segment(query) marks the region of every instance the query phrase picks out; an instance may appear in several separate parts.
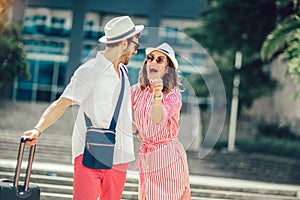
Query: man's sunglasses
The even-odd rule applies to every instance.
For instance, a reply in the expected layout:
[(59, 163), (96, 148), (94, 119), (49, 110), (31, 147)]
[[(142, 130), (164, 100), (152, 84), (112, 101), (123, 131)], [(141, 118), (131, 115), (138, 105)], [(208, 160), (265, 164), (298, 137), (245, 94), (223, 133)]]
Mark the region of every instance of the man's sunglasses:
[(158, 56), (155, 60), (155, 58), (152, 54), (148, 54), (146, 57), (147, 61), (151, 61), (151, 63), (154, 59), (157, 64), (161, 64), (164, 63), (164, 62), (166, 58), (162, 56)]
[(134, 48), (136, 52), (139, 48), (140, 46), (140, 44), (132, 40), (129, 42), (131, 42), (136, 45), (135, 46)]

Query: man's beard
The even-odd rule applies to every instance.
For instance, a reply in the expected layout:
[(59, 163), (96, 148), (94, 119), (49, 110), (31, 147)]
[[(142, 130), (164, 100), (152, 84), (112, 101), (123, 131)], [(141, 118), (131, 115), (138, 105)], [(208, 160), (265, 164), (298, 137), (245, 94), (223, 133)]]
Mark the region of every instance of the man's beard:
[(129, 53), (127, 53), (123, 55), (120, 57), (120, 62), (124, 64), (125, 65), (127, 65), (129, 62), (131, 54)]

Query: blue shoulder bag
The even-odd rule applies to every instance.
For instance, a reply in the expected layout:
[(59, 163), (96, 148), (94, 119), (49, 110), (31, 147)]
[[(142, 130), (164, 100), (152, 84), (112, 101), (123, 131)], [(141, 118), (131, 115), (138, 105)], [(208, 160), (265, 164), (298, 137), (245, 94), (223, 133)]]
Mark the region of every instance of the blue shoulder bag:
[(113, 164), (113, 160), (116, 132), (116, 126), (123, 97), (125, 80), (123, 72), (121, 68), (121, 73), (122, 73), (121, 77), (122, 81), (121, 89), (117, 104), (109, 128), (98, 128), (93, 126), (91, 121), (89, 117), (84, 113), (85, 120), (87, 128), (86, 138), (83, 159), (83, 165), (90, 168), (97, 169), (111, 169)]

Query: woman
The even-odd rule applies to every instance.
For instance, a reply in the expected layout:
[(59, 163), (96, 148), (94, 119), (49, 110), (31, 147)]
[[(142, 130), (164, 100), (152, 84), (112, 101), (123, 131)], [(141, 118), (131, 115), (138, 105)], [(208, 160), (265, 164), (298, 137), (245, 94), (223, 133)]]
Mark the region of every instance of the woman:
[(189, 176), (186, 153), (181, 143), (179, 143), (177, 138), (179, 130), (179, 126), (180, 110), (182, 105), (179, 84), (178, 63), (175, 57), (174, 50), (166, 43), (163, 44), (155, 48), (147, 48), (145, 61), (139, 75), (138, 84), (132, 86), (132, 104), (137, 131), (140, 132), (138, 136), (141, 141), (141, 146), (139, 150), (139, 156), (135, 166), (136, 170), (138, 168), (140, 173), (139, 192), (139, 200), (186, 200), (191, 199), (190, 193)]

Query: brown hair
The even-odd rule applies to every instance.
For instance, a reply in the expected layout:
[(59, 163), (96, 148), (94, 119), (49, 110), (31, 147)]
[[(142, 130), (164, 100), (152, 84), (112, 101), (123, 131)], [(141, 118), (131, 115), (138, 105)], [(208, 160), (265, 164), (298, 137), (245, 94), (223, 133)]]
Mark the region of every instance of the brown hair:
[[(165, 67), (168, 67), (168, 70), (166, 74), (162, 77), (163, 83), (163, 87), (162, 92), (169, 92), (174, 88), (179, 87), (179, 74), (177, 70), (175, 68), (173, 63), (169, 58), (167, 55), (167, 59), (168, 65)], [(147, 77), (147, 72), (146, 67), (147, 63), (147, 59), (145, 59), (142, 67), (140, 70), (138, 80), (140, 87), (143, 91), (149, 84), (149, 80)]]

